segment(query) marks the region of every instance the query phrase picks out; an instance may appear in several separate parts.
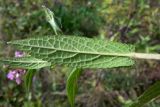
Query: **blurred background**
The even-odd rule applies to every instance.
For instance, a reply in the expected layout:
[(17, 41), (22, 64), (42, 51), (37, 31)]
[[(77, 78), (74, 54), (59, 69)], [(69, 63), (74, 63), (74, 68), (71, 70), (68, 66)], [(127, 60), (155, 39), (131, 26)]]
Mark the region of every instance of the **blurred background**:
[[(71, 35), (84, 36), (90, 38), (102, 39), (132, 44), (136, 45), (136, 52), (155, 53), (160, 53), (160, 0), (0, 0), (0, 57), (4, 57), (13, 56), (15, 49), (6, 45), (7, 41), (27, 38), (35, 36), (53, 35), (54, 32), (49, 24), (46, 20), (44, 11), (42, 9), (42, 5), (44, 5), (52, 10), (56, 17), (56, 21), (61, 28), (63, 34)], [(126, 68), (106, 69), (85, 69), (82, 74), (78, 82), (78, 92), (76, 98), (76, 107), (125, 107), (144, 92), (148, 87), (160, 79), (160, 61), (144, 60), (137, 60), (135, 66)], [(60, 66), (54, 66), (52, 70), (44, 69), (38, 70), (34, 77), (30, 93), (27, 93), (24, 88), (24, 84), (18, 85), (15, 82), (7, 80), (6, 75), (9, 69), (1, 65), (0, 66), (0, 107), (70, 107), (66, 94), (65, 86), (68, 73), (68, 69)], [(146, 107), (160, 107), (160, 100), (153, 101), (146, 105)]]

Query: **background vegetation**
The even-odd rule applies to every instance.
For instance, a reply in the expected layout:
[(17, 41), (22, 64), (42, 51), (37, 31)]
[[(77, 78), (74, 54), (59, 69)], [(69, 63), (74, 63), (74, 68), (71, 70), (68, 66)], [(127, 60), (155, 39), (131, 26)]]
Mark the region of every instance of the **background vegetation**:
[[(1, 0), (0, 3), (0, 45), (0, 57), (11, 56), (14, 54), (14, 49), (5, 44), (7, 41), (26, 38), (36, 36), (51, 35), (55, 33), (45, 19), (45, 15), (41, 6), (44, 5), (54, 11), (57, 23), (61, 26), (62, 32), (65, 34), (81, 36), (85, 36), (91, 38), (103, 39), (133, 44), (136, 45), (136, 52), (156, 53), (160, 53), (160, 0)], [(146, 89), (156, 81), (160, 80), (160, 62), (150, 60), (146, 61), (140, 60), (134, 67), (113, 69), (101, 69), (97, 70), (91, 69), (84, 70), (79, 80), (79, 87), (78, 94), (76, 98), (76, 107), (123, 107), (132, 102), (135, 98), (143, 93), (145, 89)], [(67, 69), (60, 66), (54, 66), (52, 70), (44, 69), (39, 70), (34, 77), (31, 92), (27, 93), (24, 88), (24, 84), (18, 85), (6, 78), (6, 75), (9, 69), (3, 66), (0, 66), (0, 107), (54, 107), (52, 106), (61, 107), (70, 107), (66, 95), (65, 89), (66, 79), (68, 74)], [(159, 107), (160, 103), (158, 99), (155, 101), (150, 103), (145, 107)]]

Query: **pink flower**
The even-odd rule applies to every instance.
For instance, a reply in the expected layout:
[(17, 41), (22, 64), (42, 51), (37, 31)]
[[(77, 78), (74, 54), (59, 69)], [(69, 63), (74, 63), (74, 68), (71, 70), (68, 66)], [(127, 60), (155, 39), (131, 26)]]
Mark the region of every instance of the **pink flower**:
[(17, 81), (15, 82), (19, 85), (22, 81), (22, 78), (26, 71), (27, 70), (21, 69), (16, 69), (14, 70), (10, 70), (8, 74), (7, 73), (7, 78), (10, 80)]
[[(25, 74), (26, 70), (22, 69), (17, 69), (13, 70), (10, 70), (8, 74), (7, 73), (7, 77), (10, 81), (11, 80), (15, 81), (18, 85), (21, 84), (23, 75)], [(26, 54), (25, 53), (20, 51), (16, 51), (15, 53), (15, 57), (22, 57)]]
[(19, 51), (15, 51), (15, 57), (22, 57), (26, 54), (23, 52)]
[(9, 71), (8, 75), (7, 73), (7, 78), (11, 80), (14, 80), (14, 76), (16, 73), (16, 71), (12, 70), (14, 71)]

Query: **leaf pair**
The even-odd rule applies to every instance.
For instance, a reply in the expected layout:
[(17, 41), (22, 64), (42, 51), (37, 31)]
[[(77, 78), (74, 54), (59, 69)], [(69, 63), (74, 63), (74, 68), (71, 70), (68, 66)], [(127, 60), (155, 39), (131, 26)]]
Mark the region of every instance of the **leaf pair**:
[[(130, 57), (126, 56), (134, 51), (134, 47), (131, 45), (129, 45), (118, 43), (108, 41), (85, 38), (73, 36), (66, 36), (62, 35), (60, 36), (47, 36), (35, 38), (26, 39), (22, 40), (12, 41), (7, 44), (9, 44), (14, 46), (18, 49), (25, 52), (38, 59), (41, 59), (48, 62), (48, 63), (62, 65), (66, 65), (70, 67), (83, 68), (110, 68), (124, 66), (130, 66), (134, 64), (134, 62)], [(22, 63), (18, 65), (22, 66)]]

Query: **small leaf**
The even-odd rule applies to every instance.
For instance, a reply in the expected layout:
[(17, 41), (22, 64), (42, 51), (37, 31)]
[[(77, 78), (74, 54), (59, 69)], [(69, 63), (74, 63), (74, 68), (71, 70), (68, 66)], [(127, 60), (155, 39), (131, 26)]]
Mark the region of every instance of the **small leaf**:
[(46, 16), (46, 20), (49, 22), (53, 29), (56, 35), (57, 35), (57, 31), (61, 31), (57, 24), (56, 23), (55, 19), (54, 18), (54, 14), (51, 10), (44, 6), (42, 6), (44, 10)]
[(25, 83), (25, 87), (27, 92), (29, 92), (29, 91), (31, 87), (33, 78), (36, 72), (36, 70), (28, 70), (26, 73), (24, 81)]
[(32, 57), (22, 57), (20, 58), (12, 58), (0, 59), (0, 62), (4, 64), (8, 65), (12, 67), (18, 68), (31, 69), (37, 69), (42, 68), (48, 66), (50, 66), (52, 64), (46, 61), (43, 61), (43, 60)]
[(134, 61), (128, 56), (126, 55), (130, 55), (134, 50), (134, 46), (125, 44), (107, 41), (102, 40), (98, 40), (80, 37), (74, 36), (66, 36), (60, 35), (62, 36), (54, 36), (46, 37), (48, 36), (43, 37), (33, 38), (8, 42), (10, 44), (16, 46), (17, 49), (24, 51), (32, 56), (36, 58), (42, 59), (46, 61), (50, 62), (53, 64), (66, 65), (70, 67), (81, 68), (110, 68), (124, 66), (130, 66), (134, 64)]
[(132, 105), (129, 107), (141, 107), (152, 100), (158, 97), (159, 95), (160, 97), (160, 81), (157, 82), (146, 90)]
[(81, 70), (79, 69), (74, 68), (70, 74), (67, 80), (67, 84), (66, 87), (67, 91), (68, 99), (71, 105), (71, 107), (74, 107), (75, 100), (75, 96), (77, 89), (77, 85), (78, 83), (77, 82), (81, 72)]

